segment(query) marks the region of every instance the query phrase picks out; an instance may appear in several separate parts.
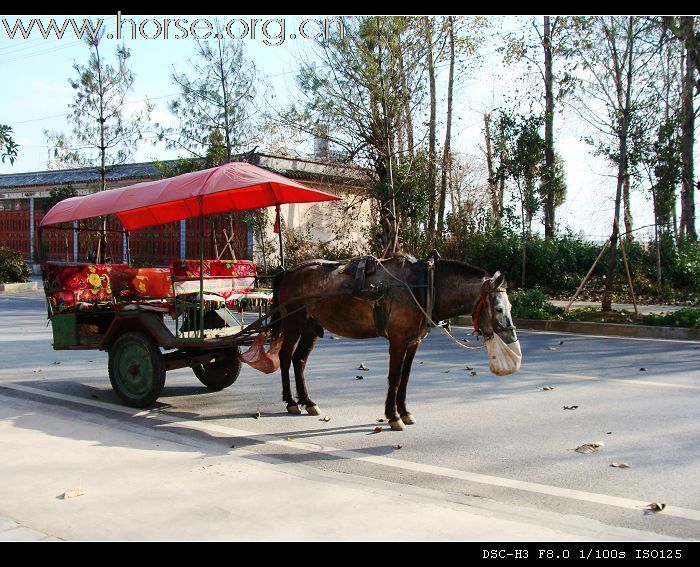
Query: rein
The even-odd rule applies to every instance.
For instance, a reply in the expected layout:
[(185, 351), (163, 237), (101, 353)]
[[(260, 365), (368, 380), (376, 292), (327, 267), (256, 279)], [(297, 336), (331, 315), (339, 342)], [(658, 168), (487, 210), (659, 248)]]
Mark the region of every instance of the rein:
[[(438, 328), (456, 345), (466, 350), (478, 350), (483, 348), (487, 345), (473, 346), (468, 346), (458, 339), (457, 339), (446, 329), (442, 326), (438, 325), (432, 318), (432, 308), (430, 314), (424, 309), (416, 297), (408, 283), (396, 276), (380, 263), (379, 265), (386, 274), (401, 284), (401, 286), (406, 288), (417, 307), (425, 317), (427, 322)], [(485, 337), (486, 341), (491, 337)]]

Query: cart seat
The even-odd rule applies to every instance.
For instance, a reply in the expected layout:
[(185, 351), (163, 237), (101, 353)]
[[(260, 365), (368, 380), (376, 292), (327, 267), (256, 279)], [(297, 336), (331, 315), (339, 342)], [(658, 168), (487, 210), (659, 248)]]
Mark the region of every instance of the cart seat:
[(114, 299), (111, 287), (110, 274), (115, 267), (129, 267), (113, 264), (61, 263), (42, 264), (42, 268), (46, 294), (53, 312), (108, 310), (112, 309), (114, 305)]
[[(224, 299), (227, 307), (231, 308), (256, 301), (262, 301), (266, 302), (271, 300), (271, 294), (255, 288), (257, 272), (255, 262), (248, 260), (204, 260), (203, 267), (204, 300), (207, 301), (207, 294), (216, 296)], [(171, 262), (172, 279), (175, 296), (179, 299), (191, 300), (198, 297), (200, 289), (200, 260), (182, 260)]]

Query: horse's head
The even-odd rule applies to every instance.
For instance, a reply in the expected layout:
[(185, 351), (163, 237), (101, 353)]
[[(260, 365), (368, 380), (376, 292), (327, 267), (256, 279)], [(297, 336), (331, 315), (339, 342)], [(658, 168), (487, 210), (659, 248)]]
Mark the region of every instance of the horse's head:
[(515, 372), (520, 368), (521, 354), (519, 343), (511, 313), (511, 305), (507, 295), (505, 279), (504, 275), (497, 271), (492, 278), (487, 278), (483, 280), (480, 296), (476, 303), (472, 314), (475, 331), (483, 335), (485, 340), (489, 356), (489, 364), (491, 372), (500, 375), (506, 375)]

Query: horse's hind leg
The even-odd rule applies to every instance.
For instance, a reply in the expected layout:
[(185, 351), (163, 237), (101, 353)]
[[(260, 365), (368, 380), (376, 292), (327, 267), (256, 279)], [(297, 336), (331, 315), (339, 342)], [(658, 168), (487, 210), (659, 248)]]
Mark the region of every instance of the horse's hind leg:
[(389, 346), (390, 357), (387, 398), (385, 404), (385, 414), (390, 426), (394, 430), (401, 430), (405, 429), (404, 423), (401, 418), (397, 410), (397, 401), (399, 389), (402, 378), (402, 370), (408, 346), (407, 342), (404, 340), (390, 340), (390, 348)]
[(407, 389), (412, 363), (419, 345), (421, 341), (416, 341), (416, 343), (409, 345), (403, 363), (401, 375), (401, 381), (398, 389), (397, 398), (397, 409), (401, 419), (405, 425), (412, 425), (416, 423), (413, 416), (406, 406)]
[(282, 396), (283, 400), (287, 405), (287, 411), (293, 414), (297, 414), (301, 413), (297, 402), (293, 397), (291, 392), (289, 371), (292, 363), (294, 348), (301, 334), (304, 323), (304, 319), (294, 318), (294, 320), (285, 320), (283, 330), (283, 342), (279, 353), (282, 388)]
[(300, 405), (305, 405), (308, 415), (320, 415), (320, 410), (315, 402), (310, 399), (306, 387), (304, 373), (305, 367), (309, 356), (322, 332), (322, 328), (315, 323), (309, 320), (302, 334), (296, 349), (293, 354), (292, 361), (294, 368), (296, 388)]

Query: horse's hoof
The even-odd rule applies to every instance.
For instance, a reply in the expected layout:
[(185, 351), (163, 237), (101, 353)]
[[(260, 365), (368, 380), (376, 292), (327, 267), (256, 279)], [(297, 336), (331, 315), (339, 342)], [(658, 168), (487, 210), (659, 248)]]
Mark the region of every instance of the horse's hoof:
[(401, 416), (401, 421), (406, 425), (414, 425), (416, 422), (413, 415), (409, 413)]
[(301, 411), (298, 405), (293, 404), (289, 404), (288, 406), (287, 404), (287, 409), (288, 413), (296, 415), (301, 414)]
[(321, 414), (320, 408), (316, 405), (312, 405), (314, 406), (307, 406), (306, 409), (307, 413), (312, 416), (317, 416)]
[(405, 430), (405, 426), (403, 420), (399, 419), (394, 421), (389, 421), (389, 424), (392, 430), (398, 431), (402, 431)]

